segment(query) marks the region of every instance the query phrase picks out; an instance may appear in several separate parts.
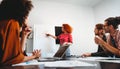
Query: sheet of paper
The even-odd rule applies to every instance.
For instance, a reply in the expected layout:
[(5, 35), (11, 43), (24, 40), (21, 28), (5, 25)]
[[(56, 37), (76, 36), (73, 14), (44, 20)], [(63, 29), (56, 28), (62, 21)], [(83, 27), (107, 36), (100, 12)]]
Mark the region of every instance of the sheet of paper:
[(20, 66), (33, 65), (40, 65), (45, 63), (41, 63), (36, 60), (32, 60), (32, 61), (25, 62), (12, 65), (13, 66)]
[(96, 66), (93, 64), (88, 63), (80, 61), (73, 60), (75, 61), (68, 60), (66, 61), (58, 61), (49, 63), (45, 63), (45, 66), (48, 67), (78, 67), (91, 66)]
[(39, 62), (33, 61), (35, 62), (31, 61), (33, 62), (26, 62), (18, 64), (12, 65), (14, 66), (18, 66), (31, 65), (39, 65), (44, 64), (45, 67), (78, 67), (91, 66), (97, 66), (94, 64), (92, 64), (85, 62), (74, 60), (68, 60), (64, 61), (60, 61), (48, 62)]
[(85, 57), (83, 58), (79, 58), (76, 60), (80, 60), (91, 61), (96, 61), (100, 59), (110, 59), (112, 57)]
[(76, 59), (72, 58), (71, 60), (76, 60), (74, 59), (81, 61), (81, 60), (84, 61), (94, 61), (103, 62), (107, 62), (120, 63), (120, 58), (116, 58), (108, 57), (85, 57), (83, 58), (74, 58)]

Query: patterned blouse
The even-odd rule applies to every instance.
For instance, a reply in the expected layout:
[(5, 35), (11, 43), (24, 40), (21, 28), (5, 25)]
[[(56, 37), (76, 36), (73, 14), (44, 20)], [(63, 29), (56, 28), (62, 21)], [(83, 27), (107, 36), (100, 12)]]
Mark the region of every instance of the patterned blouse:
[[(115, 35), (113, 38), (115, 42), (115, 44), (119, 50), (120, 48), (120, 31), (118, 29), (114, 35)], [(111, 38), (110, 34), (107, 41), (109, 41), (107, 42), (111, 44), (110, 40)]]

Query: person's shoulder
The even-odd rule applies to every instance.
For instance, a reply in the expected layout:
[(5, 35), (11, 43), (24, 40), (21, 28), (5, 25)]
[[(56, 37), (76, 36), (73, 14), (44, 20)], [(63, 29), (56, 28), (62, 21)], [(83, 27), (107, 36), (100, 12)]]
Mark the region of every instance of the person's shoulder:
[(10, 19), (9, 21), (8, 19), (8, 23), (13, 26), (19, 26), (19, 25), (18, 21), (14, 19)]
[(17, 20), (11, 19), (6, 21), (8, 21), (7, 27), (8, 26), (10, 30), (10, 28), (13, 29), (19, 29), (19, 24)]
[(0, 24), (7, 26), (12, 25), (18, 25), (19, 24), (18, 21), (17, 21), (13, 19), (9, 19), (7, 20), (2, 20), (1, 19)]
[(18, 23), (18, 21), (14, 19), (7, 20), (11, 23)]

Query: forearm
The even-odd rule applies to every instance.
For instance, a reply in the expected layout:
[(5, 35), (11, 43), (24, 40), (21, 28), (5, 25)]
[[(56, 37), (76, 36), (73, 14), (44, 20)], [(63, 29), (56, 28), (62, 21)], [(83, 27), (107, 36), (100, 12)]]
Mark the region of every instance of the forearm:
[(116, 55), (120, 56), (120, 52), (119, 54), (120, 50), (113, 47), (107, 43), (105, 42), (102, 43), (102, 44), (104, 48)]
[(51, 35), (52, 34), (48, 35), (55, 39), (57, 39), (57, 36)]
[(105, 51), (103, 51), (99, 52), (91, 53), (91, 56), (98, 56), (107, 57), (107, 55)]
[(23, 35), (22, 35), (21, 39), (21, 43), (22, 51), (26, 50), (25, 49), (25, 46), (27, 38), (27, 36)]
[(22, 51), (26, 50), (25, 49), (25, 45), (28, 35), (31, 33), (32, 29), (27, 25), (26, 25), (22, 27), (22, 31), (21, 42)]
[(41, 50), (35, 50), (32, 52), (32, 56), (25, 56), (23, 60), (23, 62), (25, 62), (33, 59), (38, 58), (41, 56)]
[(24, 62), (37, 58), (35, 56), (25, 56), (22, 62)]

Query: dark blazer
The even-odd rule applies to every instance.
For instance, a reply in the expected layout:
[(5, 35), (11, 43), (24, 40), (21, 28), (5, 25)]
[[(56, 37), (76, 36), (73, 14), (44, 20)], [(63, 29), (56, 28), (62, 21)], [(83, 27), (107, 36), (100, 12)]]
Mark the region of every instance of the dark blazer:
[[(90, 56), (97, 56), (104, 57), (108, 57), (108, 53), (107, 55), (106, 51), (104, 51), (102, 47), (99, 45), (98, 46), (98, 51), (90, 54), (92, 55)], [(104, 34), (102, 39), (105, 41), (106, 41), (106, 36)]]

